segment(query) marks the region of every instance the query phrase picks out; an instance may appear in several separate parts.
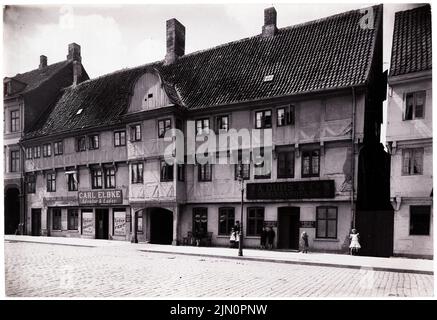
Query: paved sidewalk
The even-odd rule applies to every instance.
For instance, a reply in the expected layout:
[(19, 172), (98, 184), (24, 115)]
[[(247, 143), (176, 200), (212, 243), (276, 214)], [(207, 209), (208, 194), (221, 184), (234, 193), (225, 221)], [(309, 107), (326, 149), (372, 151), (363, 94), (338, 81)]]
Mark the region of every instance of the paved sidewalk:
[(125, 241), (103, 240), (76, 238), (50, 237), (41, 237), (23, 236), (5, 235), (5, 241), (13, 241), (43, 243), (52, 244), (91, 247), (121, 247), (125, 250), (136, 250), (144, 252), (150, 252), (176, 254), (196, 256), (207, 256), (219, 258), (261, 261), (282, 263), (310, 265), (361, 269), (364, 268), (372, 269), (376, 271), (386, 271), (427, 274), (433, 274), (434, 266), (433, 260), (400, 258), (396, 257), (384, 258), (321, 253), (311, 253), (305, 254), (293, 252), (247, 249), (243, 249), (244, 257), (238, 257), (238, 249), (225, 248), (219, 247), (204, 247), (178, 246), (147, 244), (143, 243), (135, 244)]

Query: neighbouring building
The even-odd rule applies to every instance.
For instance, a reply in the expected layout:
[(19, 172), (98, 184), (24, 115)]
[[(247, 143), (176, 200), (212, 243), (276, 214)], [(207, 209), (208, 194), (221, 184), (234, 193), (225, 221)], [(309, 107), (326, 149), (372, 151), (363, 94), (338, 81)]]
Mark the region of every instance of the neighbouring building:
[[(41, 149), (41, 157), (30, 156), (25, 160), (28, 234), (34, 226), (42, 225), (35, 233), (56, 236), (102, 238), (168, 244), (184, 244), (192, 233), (204, 232), (211, 245), (228, 246), (231, 227), (243, 216), (244, 246), (259, 247), (262, 225), (272, 226), (276, 233), (275, 248), (298, 249), (300, 232), (307, 230), (311, 248), (318, 251), (343, 252), (348, 250), (348, 236), (354, 221), (356, 196), (377, 190), (384, 181), (358, 183), (358, 169), (379, 167), (379, 158), (360, 156), (360, 150), (378, 148), (383, 96), (378, 88), (385, 87), (382, 65), (382, 5), (365, 10), (356, 10), (285, 28), (277, 28), (275, 8), (266, 8), (261, 34), (194, 53), (185, 54), (185, 27), (176, 19), (167, 20), (167, 52), (163, 60), (134, 68), (121, 70), (65, 88), (47, 116), (25, 135), (22, 143), (26, 150)], [(222, 151), (209, 155), (218, 163), (202, 163), (190, 148), (186, 140), (184, 151), (187, 158), (195, 158), (197, 162), (171, 165), (164, 162), (164, 152), (170, 143), (164, 139), (165, 133), (174, 128), (182, 130), (186, 137), (193, 133), (201, 136), (211, 130), (225, 136), (232, 129), (247, 129), (272, 134), (273, 145), (269, 160), (258, 160), (264, 149), (251, 150), (251, 162), (241, 165), (224, 163), (235, 153), (241, 160), (249, 146), (243, 143), (235, 148), (220, 145)], [(243, 213), (240, 204), (241, 194), (237, 171), (241, 169), (245, 187)]]
[(390, 72), (388, 80), (389, 87), (387, 127), (387, 146), (391, 156), (391, 201), (395, 211), (394, 238), (394, 255), (425, 257), (433, 257), (433, 204), (432, 121), (432, 62), (431, 9), (429, 4), (406, 11), (397, 12), (395, 18)]
[[(48, 65), (46, 56), (41, 55), (38, 68), (28, 72), (4, 78), (4, 164), (4, 192), (5, 206), (4, 210), (5, 234), (26, 233), (25, 227), (26, 199), (24, 195), (24, 182), (23, 178), (24, 164), (24, 153), (19, 144), (20, 139), (31, 129), (44, 113), (59, 97), (61, 90), (72, 83), (88, 79), (88, 75), (81, 65), (80, 52), (80, 46), (72, 42), (68, 47), (68, 53), (67, 60)], [(35, 156), (39, 155), (41, 150), (35, 147)]]

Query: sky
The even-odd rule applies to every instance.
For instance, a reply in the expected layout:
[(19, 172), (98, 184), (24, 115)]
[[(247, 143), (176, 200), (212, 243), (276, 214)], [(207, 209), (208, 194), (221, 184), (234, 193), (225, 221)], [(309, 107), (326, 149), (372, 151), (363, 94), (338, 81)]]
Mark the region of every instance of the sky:
[[(46, 55), (50, 64), (66, 59), (68, 43), (76, 42), (81, 45), (82, 62), (90, 77), (92, 78), (124, 68), (136, 66), (163, 59), (166, 51), (165, 31), (166, 19), (177, 18), (186, 27), (186, 36), (185, 53), (189, 53), (259, 34), (263, 24), (263, 10), (273, 5), (277, 11), (277, 23), (279, 28), (305, 22), (350, 10), (369, 7), (370, 3), (341, 3), (337, 4), (319, 3), (282, 3), (230, 4), (180, 4), (104, 5), (100, 4), (72, 6), (43, 5), (5, 6), (3, 14), (3, 76), (11, 76), (37, 68), (39, 64), (39, 55)], [(394, 12), (411, 8), (419, 4), (397, 4), (385, 3), (384, 8), (384, 70), (389, 68)], [(385, 133), (385, 125), (381, 130)]]

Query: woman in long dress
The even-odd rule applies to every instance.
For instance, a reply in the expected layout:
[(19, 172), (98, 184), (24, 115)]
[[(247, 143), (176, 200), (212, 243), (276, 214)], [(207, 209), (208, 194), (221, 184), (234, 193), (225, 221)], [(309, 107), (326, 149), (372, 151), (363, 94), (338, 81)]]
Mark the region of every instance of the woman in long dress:
[(352, 229), (352, 233), (350, 235), (350, 240), (351, 240), (349, 248), (350, 248), (350, 253), (351, 255), (358, 254), (359, 250), (361, 247), (360, 243), (359, 242), (359, 234), (356, 229)]

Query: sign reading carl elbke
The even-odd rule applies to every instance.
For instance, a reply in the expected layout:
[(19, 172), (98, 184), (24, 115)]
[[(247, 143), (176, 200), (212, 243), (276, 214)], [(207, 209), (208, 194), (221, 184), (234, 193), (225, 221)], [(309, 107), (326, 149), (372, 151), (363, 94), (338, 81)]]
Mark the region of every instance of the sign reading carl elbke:
[(86, 205), (117, 204), (121, 204), (123, 200), (122, 197), (122, 190), (104, 190), (98, 191), (95, 190), (91, 191), (78, 191), (78, 201), (79, 205)]

